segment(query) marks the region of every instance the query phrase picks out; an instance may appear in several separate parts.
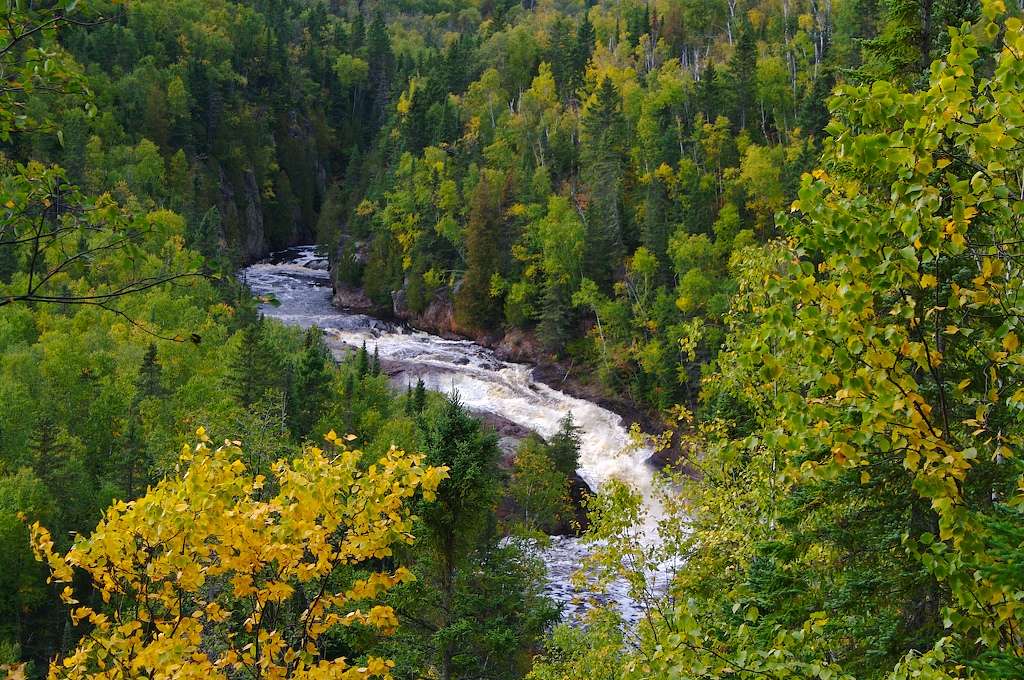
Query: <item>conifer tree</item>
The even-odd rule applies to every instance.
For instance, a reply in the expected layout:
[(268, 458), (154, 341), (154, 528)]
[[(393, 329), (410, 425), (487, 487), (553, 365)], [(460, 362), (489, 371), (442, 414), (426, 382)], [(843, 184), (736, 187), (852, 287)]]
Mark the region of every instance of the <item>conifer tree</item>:
[(139, 374), (136, 383), (136, 399), (139, 400), (143, 398), (158, 397), (162, 394), (161, 380), (162, 376), (162, 369), (157, 357), (157, 348), (155, 343), (150, 343), (139, 370)]
[(571, 96), (583, 87), (586, 68), (595, 47), (595, 30), (585, 11), (583, 17), (577, 28), (574, 44), (571, 53), (570, 65), (571, 69), (568, 79), (569, 94)]
[(545, 282), (541, 306), (540, 318), (537, 329), (538, 336), (546, 349), (559, 355), (564, 350), (566, 342), (572, 338), (577, 319), (570, 290), (564, 282), (550, 278)]
[(427, 395), (425, 385), (422, 378), (418, 378), (416, 386), (413, 395), (412, 404), (413, 402), (413, 411), (417, 414), (422, 414), (426, 406)]
[(706, 121), (714, 122), (722, 111), (720, 86), (716, 69), (713, 64), (709, 62), (703, 72), (697, 86), (698, 109), (704, 114)]
[(667, 282), (670, 272), (670, 260), (668, 256), (668, 246), (670, 234), (675, 226), (671, 219), (671, 199), (664, 181), (656, 175), (649, 180), (644, 208), (644, 220), (642, 226), (642, 244), (657, 258), (660, 269), (661, 278)]
[(59, 434), (59, 428), (53, 416), (48, 413), (43, 413), (32, 432), (28, 445), (33, 466), (37, 475), (42, 479), (47, 479), (47, 473), (52, 469), (53, 457), (57, 452), (57, 442)]
[(371, 365), (370, 372), (372, 376), (379, 376), (381, 373), (381, 366), (379, 354), (379, 349), (376, 345), (373, 353)]
[(435, 502), (423, 506), (420, 512), (429, 534), (428, 539), (435, 555), (437, 589), (439, 597), (439, 633), (449, 629), (449, 635), (438, 635), (437, 662), (441, 678), (452, 678), (454, 658), (457, 652), (454, 640), (462, 623), (457, 618), (455, 606), (457, 576), (480, 541), (488, 526), (492, 507), (497, 498), (499, 453), (496, 435), (485, 428), (465, 410), (456, 393), (446, 399), (437, 413), (421, 422), (427, 466), (447, 466), (449, 476), (438, 488)]
[(755, 105), (756, 91), (757, 47), (752, 28), (748, 21), (744, 21), (734, 53), (729, 63), (732, 88), (732, 123), (736, 129), (756, 129), (756, 120)]
[(372, 120), (376, 127), (383, 124), (387, 117), (391, 82), (391, 76), (394, 65), (394, 57), (386, 24), (382, 13), (379, 9), (375, 14), (366, 35), (367, 53), (369, 68), (368, 79), (372, 103)]
[(283, 375), (280, 361), (266, 341), (264, 317), (260, 316), (255, 322), (246, 325), (242, 330), (242, 338), (238, 348), (231, 359), (229, 367), (229, 386), (240, 405), (247, 407), (252, 405), (269, 389), (281, 388)]
[(805, 135), (814, 137), (819, 140), (823, 137), (825, 127), (828, 123), (830, 118), (827, 106), (827, 102), (834, 84), (834, 79), (831, 73), (823, 73), (816, 78), (801, 103), (797, 118), (797, 123)]
[(572, 95), (572, 89), (575, 70), (575, 43), (569, 24), (564, 17), (559, 16), (552, 24), (549, 33), (549, 49), (546, 59), (551, 66), (551, 71), (561, 100), (566, 102)]
[(369, 373), (370, 367), (370, 357), (366, 347), (366, 343), (364, 339), (361, 347), (358, 351), (356, 359), (356, 371), (359, 378), (363, 378)]
[(132, 401), (128, 424), (127, 441), (123, 455), (125, 456), (125, 477), (126, 493), (128, 498), (134, 498), (137, 478), (148, 479), (152, 462), (147, 452), (145, 443), (142, 439), (143, 427), (141, 404), (144, 399), (159, 398), (163, 395), (162, 380), (162, 368), (158, 360), (157, 346), (151, 342), (145, 354), (136, 379), (136, 392)]
[(306, 330), (304, 347), (296, 365), (290, 391), (290, 404), (288, 409), (291, 431), (298, 437), (308, 436), (318, 420), (329, 396), (328, 387), (331, 382), (331, 354), (324, 341), (321, 330), (314, 326)]
[(480, 331), (492, 330), (500, 320), (501, 305), (495, 304), (491, 296), (491, 281), (494, 274), (499, 273), (501, 267), (502, 221), (500, 211), (503, 195), (503, 188), (497, 184), (500, 179), (484, 174), (475, 188), (470, 201), (469, 218), (466, 230), (466, 272), (455, 300), (455, 312), (457, 321), (465, 327)]
[(585, 267), (588, 276), (602, 286), (610, 285), (615, 266), (622, 258), (624, 252), (622, 195), (626, 169), (626, 122), (621, 109), (621, 97), (609, 78), (605, 78), (598, 89), (595, 101), (583, 118), (583, 148), (581, 152), (581, 173), (590, 191), (589, 206), (587, 213)]
[(407, 389), (405, 394), (404, 409), (405, 415), (410, 416), (414, 415), (413, 388), (411, 383), (407, 383)]
[(581, 428), (575, 424), (572, 412), (568, 412), (560, 421), (558, 431), (548, 440), (548, 451), (556, 468), (564, 474), (570, 476), (576, 473), (579, 463), (580, 448), (582, 443), (581, 434)]

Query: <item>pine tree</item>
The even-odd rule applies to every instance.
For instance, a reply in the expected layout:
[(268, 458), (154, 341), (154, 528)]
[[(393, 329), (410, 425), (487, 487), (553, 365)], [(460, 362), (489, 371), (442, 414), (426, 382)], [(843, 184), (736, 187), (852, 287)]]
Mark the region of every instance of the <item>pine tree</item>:
[(45, 480), (49, 479), (49, 474), (53, 468), (53, 458), (59, 454), (57, 445), (60, 429), (52, 415), (44, 412), (33, 430), (28, 442), (28, 448), (31, 455), (32, 466), (39, 477)]
[(372, 101), (372, 122), (377, 128), (384, 123), (389, 111), (389, 98), (392, 72), (394, 65), (394, 57), (386, 24), (382, 12), (378, 10), (375, 14), (366, 36), (368, 62), (369, 66), (368, 80)]
[(283, 373), (281, 364), (273, 349), (269, 347), (265, 335), (265, 324), (263, 316), (259, 316), (255, 322), (246, 325), (242, 330), (242, 339), (229, 364), (230, 383), (229, 388), (241, 406), (248, 407), (260, 399), (268, 389), (281, 389), (283, 385)]
[(420, 155), (425, 147), (432, 142), (428, 120), (428, 114), (431, 107), (431, 99), (428, 84), (421, 81), (412, 81), (419, 86), (411, 86), (410, 90), (412, 98), (408, 111), (405, 115), (402, 125), (402, 131), (406, 146), (406, 150), (415, 155)]
[(405, 415), (410, 416), (414, 415), (413, 388), (411, 383), (407, 383), (407, 387), (404, 404), (404, 411)]
[(142, 478), (143, 486), (148, 478), (152, 464), (144, 439), (141, 404), (144, 399), (160, 398), (163, 394), (162, 379), (162, 368), (158, 360), (157, 346), (151, 342), (145, 354), (136, 379), (136, 392), (131, 404), (128, 420), (127, 442), (124, 446), (125, 490), (128, 498), (134, 498), (137, 479)]
[(582, 442), (581, 435), (581, 428), (575, 424), (572, 413), (568, 412), (559, 422), (559, 430), (548, 440), (548, 451), (556, 468), (564, 474), (570, 476), (575, 474), (579, 464), (579, 455)]
[(328, 388), (332, 380), (330, 351), (324, 342), (321, 330), (314, 325), (306, 331), (303, 351), (298, 360), (289, 393), (291, 403), (287, 409), (292, 433), (299, 437), (308, 436), (320, 417), (329, 395)]
[(366, 343), (364, 340), (357, 354), (356, 361), (356, 371), (359, 378), (365, 377), (369, 373), (370, 367), (370, 357), (366, 347)]
[(159, 397), (162, 393), (162, 369), (157, 357), (157, 348), (155, 343), (150, 343), (140, 368), (136, 383), (136, 399)]
[(418, 378), (416, 386), (413, 395), (413, 411), (417, 414), (422, 414), (426, 406), (427, 396), (425, 385), (422, 378)]
[(596, 101), (583, 119), (583, 147), (581, 153), (581, 174), (590, 191), (589, 207), (587, 213), (585, 267), (587, 275), (602, 287), (610, 286), (615, 266), (622, 260), (624, 252), (623, 193), (627, 159), (626, 122), (621, 109), (621, 97), (609, 78), (605, 78), (598, 89)]
[(372, 376), (379, 376), (381, 373), (381, 366), (379, 354), (379, 350), (376, 345), (372, 357), (372, 361), (371, 365), (370, 372)]
[(348, 52), (354, 54), (363, 47), (365, 40), (365, 21), (362, 12), (357, 12), (352, 22), (351, 31), (349, 35), (349, 47)]
[(210, 260), (218, 260), (222, 254), (220, 240), (222, 236), (223, 228), (220, 212), (217, 207), (213, 206), (198, 219), (190, 219), (186, 229), (186, 243), (188, 247), (197, 251)]
[(549, 49), (546, 59), (551, 66), (551, 70), (561, 101), (567, 101), (572, 95), (572, 82), (574, 75), (575, 44), (570, 31), (570, 26), (563, 16), (558, 16), (552, 24), (549, 33)]
[(585, 82), (586, 68), (594, 51), (596, 35), (594, 28), (589, 19), (588, 15), (584, 13), (583, 17), (577, 28), (574, 44), (571, 51), (570, 65), (571, 69), (567, 79), (570, 97), (581, 89)]
[(546, 349), (557, 354), (562, 354), (566, 344), (573, 336), (576, 323), (576, 313), (571, 301), (571, 293), (566, 284), (560, 281), (549, 279), (545, 283), (541, 306), (540, 318), (537, 329), (538, 336)]
[(729, 63), (732, 88), (732, 121), (736, 129), (757, 128), (754, 124), (756, 117), (755, 109), (757, 56), (757, 47), (752, 28), (748, 22), (744, 21), (734, 53)]
[(637, 45), (641, 37), (650, 32), (651, 24), (650, 9), (648, 3), (641, 7), (634, 7), (628, 10), (626, 14), (626, 27), (627, 39), (631, 47)]
[[(419, 513), (429, 533), (430, 546), (434, 550), (437, 567), (436, 578), (440, 601), (440, 629), (459, 624), (455, 603), (457, 574), (479, 543), (488, 526), (498, 491), (498, 461), (500, 456), (496, 436), (468, 413), (460, 402), (457, 394), (452, 394), (433, 417), (420, 420), (427, 465), (448, 467), (449, 475), (438, 488), (435, 501), (424, 505)], [(457, 651), (451, 636), (441, 636), (437, 652), (441, 678), (452, 678), (453, 661)]]
[(667, 253), (668, 249), (669, 238), (674, 226), (671, 219), (671, 199), (664, 181), (656, 175), (648, 182), (644, 212), (644, 221), (642, 227), (642, 244), (658, 259), (660, 270), (661, 279), (667, 282), (670, 275), (670, 260)]
[(466, 248), (466, 271), (455, 300), (455, 313), (458, 323), (464, 327), (479, 331), (489, 331), (495, 328), (500, 319), (501, 306), (495, 303), (491, 296), (491, 282), (493, 275), (501, 270), (502, 223), (500, 208), (503, 197), (503, 188), (496, 185), (495, 179), (484, 174), (475, 188), (471, 198), (465, 238)]
[(706, 121), (714, 122), (722, 110), (720, 86), (716, 69), (712, 63), (708, 63), (702, 74), (697, 86), (697, 107), (704, 115)]

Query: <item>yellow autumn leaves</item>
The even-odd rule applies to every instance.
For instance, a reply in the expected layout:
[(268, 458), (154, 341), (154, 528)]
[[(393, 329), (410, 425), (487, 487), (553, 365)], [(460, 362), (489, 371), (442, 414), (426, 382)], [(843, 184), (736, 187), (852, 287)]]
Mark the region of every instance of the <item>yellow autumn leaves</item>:
[[(423, 457), (393, 449), (364, 471), (361, 451), (350, 449), (333, 431), (325, 450), (309, 445), (294, 460), (275, 463), (270, 480), (255, 474), (242, 463), (240, 444), (232, 441), (212, 450), (206, 431), (200, 427), (197, 446), (184, 448), (177, 471), (136, 501), (113, 504), (90, 537), (78, 539), (65, 554), (57, 553), (48, 531), (37, 524), (32, 525), (33, 550), (51, 568), (51, 581), (68, 584), (61, 595), (76, 622), (89, 621), (91, 630), (72, 653), (50, 667), (50, 678), (219, 678), (249, 676), (272, 678), (346, 678), (387, 677), (393, 663), (376, 658), (354, 667), (343, 658), (323, 658), (319, 639), (334, 627), (360, 624), (389, 634), (398, 624), (392, 609), (370, 602), (393, 586), (414, 578), (406, 568), (372, 571), (358, 580), (341, 576), (367, 560), (389, 558), (394, 544), (413, 542), (410, 500), (417, 492), (431, 499), (447, 470), (424, 465)], [(76, 571), (85, 573), (109, 607), (79, 605), (71, 582)]]

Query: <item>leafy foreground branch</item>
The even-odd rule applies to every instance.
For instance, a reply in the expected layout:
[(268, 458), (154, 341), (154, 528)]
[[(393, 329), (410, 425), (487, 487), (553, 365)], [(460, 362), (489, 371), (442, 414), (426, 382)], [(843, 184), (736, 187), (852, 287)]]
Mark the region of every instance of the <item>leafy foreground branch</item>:
[[(704, 381), (704, 401), (717, 407), (718, 418), (705, 418), (690, 461), (699, 474), (678, 480), (682, 497), (669, 495), (660, 529), (664, 546), (660, 555), (634, 537), (643, 518), (640, 498), (621, 488), (597, 502), (589, 535), (600, 541), (598, 574), (627, 578), (647, 614), (635, 637), (624, 644), (604, 627), (556, 633), (532, 674), (535, 680), (593, 679), (591, 668), (609, 668), (607, 678), (818, 678), (939, 679), (1024, 677), (1024, 464), (1024, 391), (1022, 231), (1024, 211), (1024, 24), (997, 0), (983, 3), (981, 20), (950, 32), (950, 52), (932, 65), (927, 89), (909, 92), (885, 81), (836, 89), (821, 169), (804, 176), (791, 216), (777, 217), (789, 239), (743, 250), (731, 259), (739, 287), (726, 320), (730, 331), (716, 368)], [(674, 559), (678, 567), (663, 601), (642, 600), (651, 565)]]
[[(374, 465), (361, 469), (362, 451), (349, 449), (331, 432), (325, 449), (308, 446), (293, 460), (276, 462), (272, 478), (250, 474), (241, 460), (238, 441), (213, 449), (202, 427), (196, 448), (184, 447), (177, 470), (138, 500), (114, 504), (89, 538), (79, 538), (66, 554), (55, 553), (49, 532), (37, 523), (31, 526), (36, 556), (49, 564), (54, 582), (67, 584), (62, 595), (76, 624), (87, 622), (90, 629), (73, 652), (51, 664), (50, 678), (218, 677), (358, 678), (386, 676), (393, 662), (371, 657), (358, 666), (325, 651), (324, 637), (339, 626), (362, 626), (388, 634), (398, 623), (390, 606), (366, 605), (393, 586), (413, 579), (407, 568), (388, 568), (393, 544), (413, 543), (410, 501), (417, 492), (430, 501), (447, 469), (423, 465), (423, 457), (391, 449)], [(85, 605), (76, 600), (76, 572), (84, 572), (108, 606)]]

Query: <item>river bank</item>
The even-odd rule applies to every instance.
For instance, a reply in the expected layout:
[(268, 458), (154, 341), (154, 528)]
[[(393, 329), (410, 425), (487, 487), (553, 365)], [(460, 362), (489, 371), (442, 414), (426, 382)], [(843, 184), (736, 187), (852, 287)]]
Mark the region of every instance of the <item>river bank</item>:
[[(618, 415), (628, 424), (637, 423), (645, 433), (661, 433), (667, 425), (656, 413), (632, 400), (609, 394), (607, 388), (591, 381), (589, 372), (570, 361), (559, 360), (543, 349), (540, 342), (532, 331), (514, 328), (481, 333), (461, 328), (455, 323), (452, 302), (445, 294), (438, 294), (422, 313), (417, 314), (409, 310), (400, 291), (394, 291), (392, 308), (374, 305), (359, 288), (333, 288), (332, 304), (341, 311), (368, 315), (449, 340), (468, 340), (493, 351), (496, 357), (504, 361), (530, 365), (534, 380), (571, 396), (594, 403)], [(658, 457), (661, 464), (674, 463), (678, 457), (668, 452)]]
[[(501, 353), (464, 337), (419, 331), (407, 321), (390, 322), (365, 313), (373, 310), (340, 304), (325, 260), (311, 245), (287, 250), (268, 261), (248, 266), (240, 276), (256, 295), (267, 296), (261, 312), (286, 324), (303, 328), (322, 328), (325, 342), (338, 359), (364, 345), (380, 358), (381, 366), (394, 376), (392, 383), (401, 390), (422, 379), (426, 389), (438, 392), (457, 392), (465, 408), (490, 422), (505, 440), (505, 448), (514, 454), (515, 439), (531, 431), (547, 439), (557, 433), (564, 415), (571, 413), (581, 433), (577, 476), (593, 490), (614, 480), (631, 486), (643, 499), (643, 533), (653, 537), (663, 509), (659, 502), (655, 468), (648, 462), (653, 451), (632, 437), (628, 428), (632, 422), (648, 422), (638, 410), (596, 394), (594, 400), (573, 396), (594, 394), (564, 368), (536, 368), (522, 361), (533, 342), (527, 337), (513, 338), (510, 333), (489, 340)], [(616, 581), (603, 593), (575, 583), (572, 575), (585, 561), (592, 547), (568, 532), (568, 536), (554, 537), (537, 551), (547, 570), (546, 593), (564, 607), (569, 616), (586, 602), (605, 599), (613, 600), (628, 622), (641, 615), (625, 581)], [(649, 576), (658, 588), (663, 588), (668, 575), (657, 570)]]

